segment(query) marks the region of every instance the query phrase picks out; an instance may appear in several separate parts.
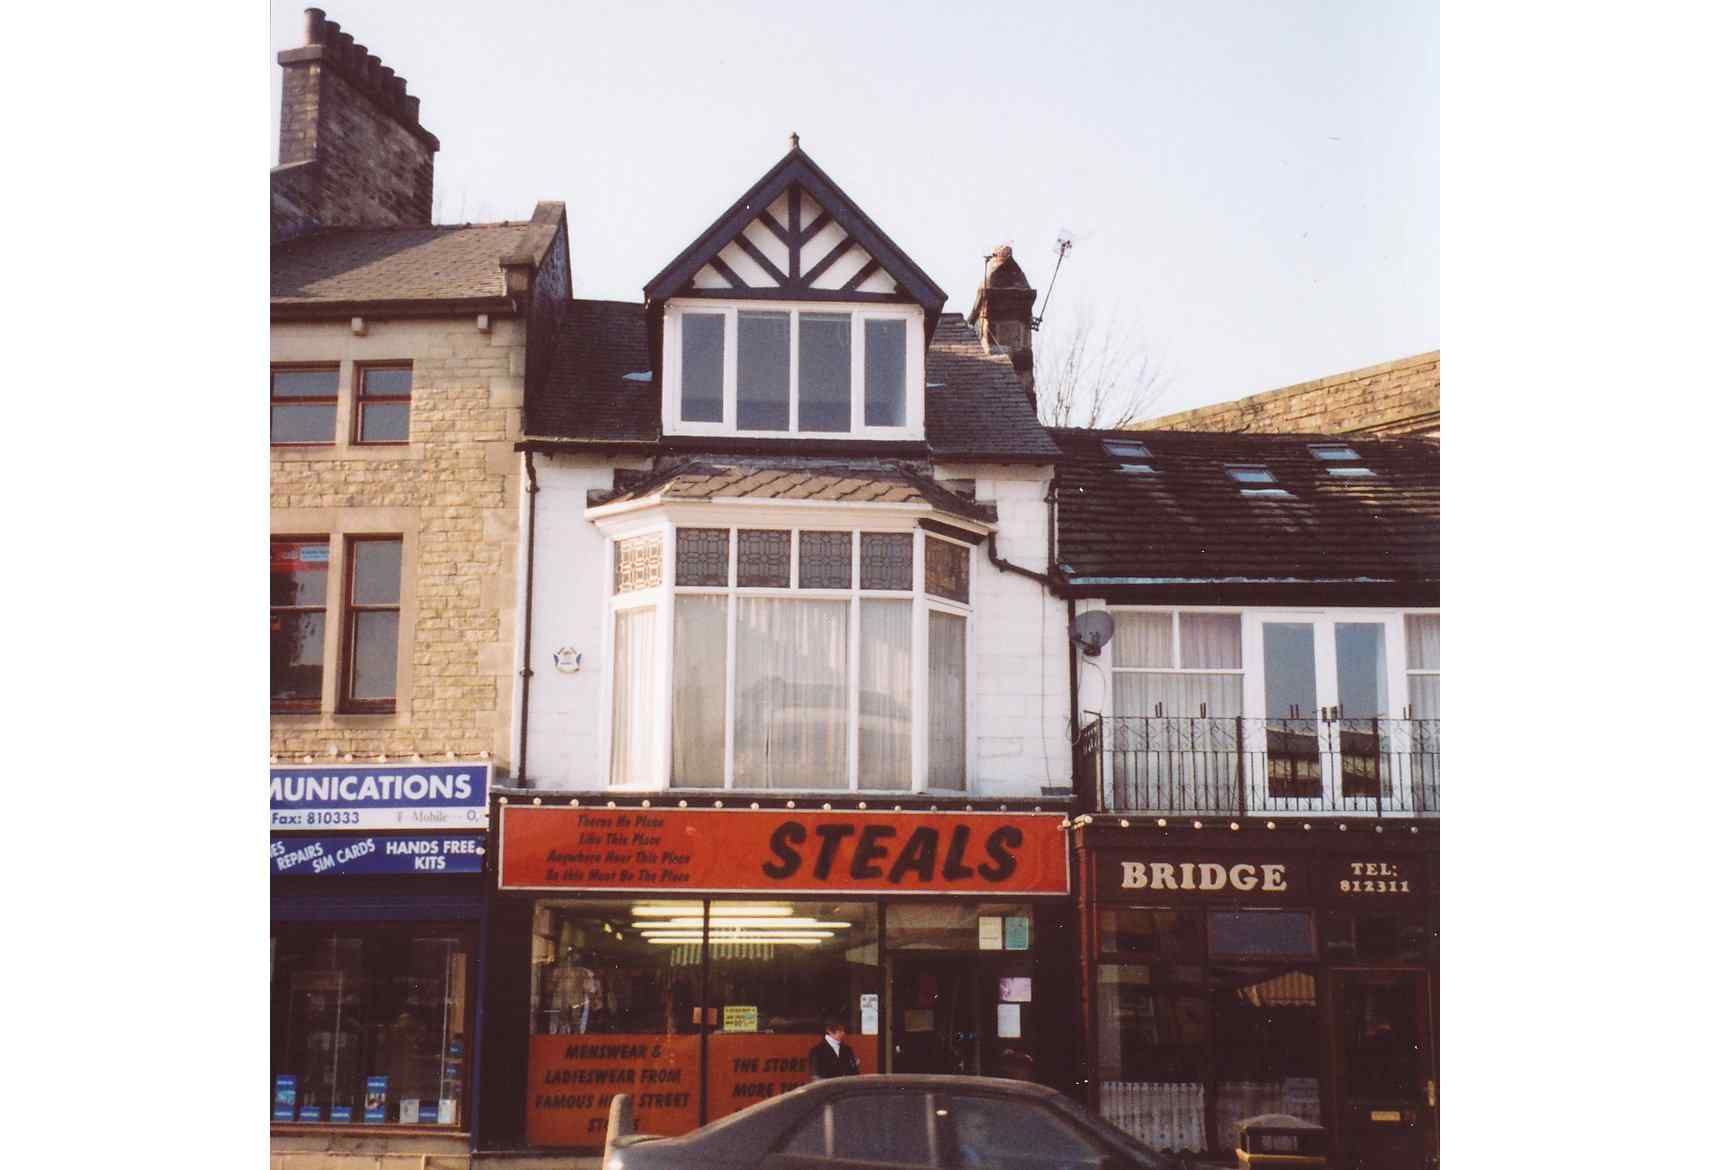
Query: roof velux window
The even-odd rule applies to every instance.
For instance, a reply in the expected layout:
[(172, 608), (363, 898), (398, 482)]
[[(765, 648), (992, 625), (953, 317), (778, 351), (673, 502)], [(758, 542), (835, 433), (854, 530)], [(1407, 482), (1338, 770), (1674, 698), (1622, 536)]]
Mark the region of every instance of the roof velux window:
[(1156, 469), (1149, 462), (1153, 457), (1148, 447), (1143, 442), (1126, 440), (1104, 440), (1102, 446), (1108, 456), (1118, 461), (1118, 473), (1133, 475), (1148, 475), (1157, 474)]
[(1231, 479), (1240, 484), (1274, 484), (1276, 480), (1275, 476), (1268, 468), (1257, 465), (1226, 465), (1225, 470)]
[(1376, 473), (1369, 468), (1361, 466), (1334, 466), (1327, 469), (1329, 475), (1336, 478), (1358, 478), (1375, 477)]
[(1352, 461), (1360, 458), (1357, 452), (1347, 444), (1309, 444), (1309, 450), (1315, 458), (1325, 462), (1340, 461)]
[(1241, 494), (1246, 497), (1275, 498), (1293, 498), (1291, 493), (1281, 487), (1270, 487), (1266, 488), (1241, 488)]

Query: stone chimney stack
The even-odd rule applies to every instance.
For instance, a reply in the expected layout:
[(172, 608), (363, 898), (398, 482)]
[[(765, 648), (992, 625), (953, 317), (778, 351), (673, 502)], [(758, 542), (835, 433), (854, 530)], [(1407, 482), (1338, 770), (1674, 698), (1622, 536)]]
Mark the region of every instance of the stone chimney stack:
[(985, 276), (968, 316), (988, 354), (998, 347), (1007, 352), (1031, 403), (1036, 407), (1032, 340), (1033, 306), (1037, 293), (1014, 258), (1009, 245), (998, 245), (987, 261)]
[(419, 124), (419, 98), (406, 93), (406, 82), (318, 8), (306, 9), (304, 45), (278, 54), (284, 75), (278, 165), (271, 173), (274, 241), (319, 227), (424, 224), (431, 223), (434, 155), (440, 146), (436, 137)]

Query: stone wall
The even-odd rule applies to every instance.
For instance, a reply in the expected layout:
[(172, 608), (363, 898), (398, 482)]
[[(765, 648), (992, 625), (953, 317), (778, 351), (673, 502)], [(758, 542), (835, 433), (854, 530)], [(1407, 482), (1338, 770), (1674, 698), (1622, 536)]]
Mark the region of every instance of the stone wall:
[[(473, 317), (369, 322), (365, 336), (354, 335), (348, 322), (274, 323), (274, 362), (340, 362), (339, 441), (328, 447), (271, 449), (271, 529), (275, 535), (329, 536), (332, 546), (323, 709), (317, 714), (272, 716), (270, 752), (283, 758), (325, 757), (330, 744), (359, 758), (490, 754), (503, 773), (508, 770), (516, 618), (520, 458), (512, 447), (520, 435), (526, 328), (519, 320), (495, 319), (490, 333), (480, 333)], [(402, 534), (404, 555), (397, 712), (392, 715), (346, 715), (334, 711), (341, 626), (341, 538), (358, 533)], [(413, 366), (410, 442), (406, 447), (350, 444), (355, 364), (409, 359)]]
[(1133, 424), (1132, 429), (1265, 433), (1361, 433), (1384, 436), (1418, 435), (1435, 437), (1440, 434), (1440, 350), (1398, 360)]

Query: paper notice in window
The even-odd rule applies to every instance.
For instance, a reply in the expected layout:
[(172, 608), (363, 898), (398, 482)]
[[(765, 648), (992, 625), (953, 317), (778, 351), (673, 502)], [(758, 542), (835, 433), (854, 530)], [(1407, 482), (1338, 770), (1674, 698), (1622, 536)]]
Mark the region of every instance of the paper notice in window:
[(1004, 919), (1000, 916), (980, 916), (979, 921), (979, 950), (1004, 950), (1004, 939), (1003, 935)]
[(1032, 977), (1003, 977), (998, 980), (1000, 1001), (1011, 1003), (1032, 1003)]
[(876, 1034), (878, 1030), (879, 995), (875, 993), (863, 993), (860, 997), (861, 1034)]
[(1019, 1038), (1021, 1034), (1021, 1005), (1016, 1003), (999, 1003), (997, 1007), (997, 1034), (999, 1038)]
[(741, 1006), (728, 1004), (724, 1009), (724, 1031), (729, 1032), (757, 1033), (757, 1005)]
[(1028, 950), (1030, 945), (1030, 919), (1025, 916), (1011, 916), (1003, 919), (1004, 930), (1003, 949), (1016, 950)]
[(906, 1009), (904, 1015), (904, 1031), (910, 1033), (934, 1031), (934, 1015), (931, 1009)]

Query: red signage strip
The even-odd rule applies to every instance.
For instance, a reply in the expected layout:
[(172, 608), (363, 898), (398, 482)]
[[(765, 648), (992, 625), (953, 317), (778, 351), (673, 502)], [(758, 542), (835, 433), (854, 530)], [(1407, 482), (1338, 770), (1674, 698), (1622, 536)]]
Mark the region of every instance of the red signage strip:
[(502, 889), (665, 892), (767, 892), (887, 894), (940, 893), (988, 896), (1069, 893), (1067, 842), (1059, 814), (818, 812), (719, 810), (654, 810), (505, 805), (500, 810), (499, 884)]

